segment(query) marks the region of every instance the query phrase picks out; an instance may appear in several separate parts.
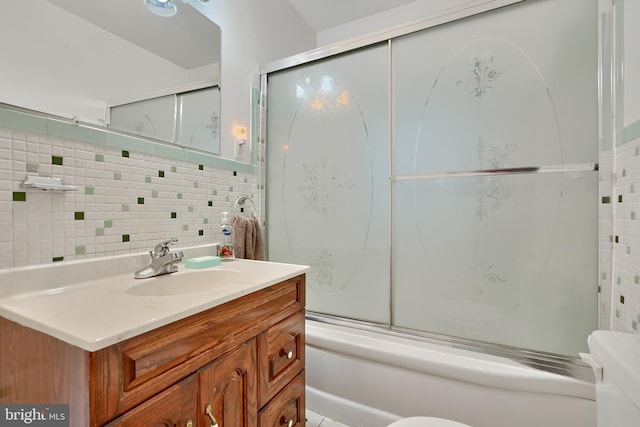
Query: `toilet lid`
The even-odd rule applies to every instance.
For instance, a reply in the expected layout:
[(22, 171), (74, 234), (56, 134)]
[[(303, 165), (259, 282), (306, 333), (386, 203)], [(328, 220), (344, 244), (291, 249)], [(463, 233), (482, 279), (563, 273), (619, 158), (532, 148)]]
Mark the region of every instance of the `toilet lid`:
[(428, 417), (413, 417), (409, 418), (402, 419), (392, 423), (387, 427), (470, 427), (468, 425), (449, 420), (444, 419), (440, 418)]

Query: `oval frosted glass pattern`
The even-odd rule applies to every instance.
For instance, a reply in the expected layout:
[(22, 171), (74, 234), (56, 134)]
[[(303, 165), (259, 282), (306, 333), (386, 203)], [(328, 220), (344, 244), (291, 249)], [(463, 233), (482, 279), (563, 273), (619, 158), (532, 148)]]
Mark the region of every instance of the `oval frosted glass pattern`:
[[(310, 265), (315, 269), (309, 274), (311, 285), (319, 291), (333, 292), (347, 285), (361, 265), (365, 245), (371, 225), (372, 171), (371, 156), (365, 124), (359, 107), (351, 94), (345, 94), (345, 106), (319, 111), (302, 104), (292, 122), (284, 158), (283, 173), (283, 209), (286, 226), (286, 238), (295, 262)], [(315, 135), (322, 135), (322, 139), (310, 145), (304, 142)], [(303, 240), (298, 236), (307, 236)], [(350, 259), (348, 263), (340, 261)]]
[[(388, 131), (387, 104), (388, 82), (386, 46), (376, 46), (358, 52), (271, 75), (269, 79), (268, 108), (269, 112), (268, 137), (268, 254), (270, 260), (303, 264), (312, 267), (306, 276), (308, 310), (385, 323), (389, 322), (388, 191)], [(361, 304), (363, 295), (367, 295), (368, 304)]]
[(426, 100), (415, 148), (414, 172), (429, 172), (483, 170), (540, 165), (555, 165), (563, 163), (562, 142), (553, 100), (539, 71), (526, 55), (516, 46), (505, 40), (497, 38), (484, 38), (470, 43), (459, 50), (440, 71)]

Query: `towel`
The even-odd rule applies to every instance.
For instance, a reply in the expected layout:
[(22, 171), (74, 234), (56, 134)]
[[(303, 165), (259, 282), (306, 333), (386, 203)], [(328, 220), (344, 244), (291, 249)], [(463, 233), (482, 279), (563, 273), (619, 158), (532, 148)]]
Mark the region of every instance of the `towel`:
[(245, 259), (260, 260), (264, 260), (264, 248), (259, 221), (254, 217), (249, 218), (242, 216), (236, 215), (233, 220), (235, 257)]
[(264, 245), (262, 237), (260, 224), (258, 220), (255, 216), (251, 216), (250, 220), (253, 225), (253, 258), (251, 259), (258, 260), (264, 260)]

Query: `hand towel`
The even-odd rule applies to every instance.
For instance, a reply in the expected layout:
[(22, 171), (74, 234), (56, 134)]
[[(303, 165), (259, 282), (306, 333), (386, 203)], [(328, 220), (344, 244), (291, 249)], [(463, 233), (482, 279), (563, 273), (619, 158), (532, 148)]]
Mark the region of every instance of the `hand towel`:
[(250, 221), (253, 225), (253, 258), (251, 259), (258, 260), (264, 260), (264, 245), (262, 237), (260, 223), (256, 217), (252, 215)]
[(236, 258), (256, 260), (264, 260), (264, 243), (262, 237), (260, 224), (257, 218), (253, 216), (249, 218), (240, 215), (236, 215), (233, 221), (234, 233), (234, 246)]

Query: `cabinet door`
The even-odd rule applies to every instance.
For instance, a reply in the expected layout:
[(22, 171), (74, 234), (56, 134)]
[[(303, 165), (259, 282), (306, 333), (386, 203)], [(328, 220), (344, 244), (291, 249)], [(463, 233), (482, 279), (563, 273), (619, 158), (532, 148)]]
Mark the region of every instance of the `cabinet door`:
[(197, 427), (197, 379), (196, 375), (192, 375), (145, 402), (127, 412), (123, 415), (107, 425), (109, 427)]
[(257, 391), (256, 346), (255, 339), (252, 339), (214, 361), (200, 371), (200, 426), (225, 427), (257, 427)]

